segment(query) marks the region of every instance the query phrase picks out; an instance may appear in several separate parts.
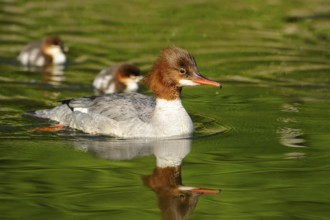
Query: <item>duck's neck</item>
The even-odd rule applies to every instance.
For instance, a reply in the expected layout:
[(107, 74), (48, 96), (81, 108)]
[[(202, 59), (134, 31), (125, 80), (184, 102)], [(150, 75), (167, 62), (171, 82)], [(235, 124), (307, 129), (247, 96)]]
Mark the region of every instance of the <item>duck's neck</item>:
[(157, 88), (153, 89), (153, 92), (158, 99), (166, 100), (171, 101), (173, 101), (180, 100), (181, 96), (181, 92), (182, 88), (181, 87), (171, 86), (158, 86)]
[(151, 72), (145, 79), (146, 84), (149, 86), (150, 90), (154, 93), (155, 97), (159, 99), (170, 100), (176, 100), (181, 98), (181, 95), (182, 87), (179, 87), (176, 81), (171, 78), (166, 70), (167, 68), (160, 64), (154, 66), (153, 70)]
[(126, 85), (122, 82), (122, 78), (118, 72), (115, 76), (114, 82), (115, 86), (115, 91), (117, 92), (121, 92), (125, 91), (126, 87)]

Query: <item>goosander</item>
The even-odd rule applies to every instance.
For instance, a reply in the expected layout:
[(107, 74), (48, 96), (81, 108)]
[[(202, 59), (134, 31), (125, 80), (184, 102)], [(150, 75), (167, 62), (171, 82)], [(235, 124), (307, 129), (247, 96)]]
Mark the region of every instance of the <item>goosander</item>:
[(200, 75), (194, 57), (184, 50), (176, 47), (169, 47), (162, 50), (152, 69), (146, 78), (145, 81), (154, 94), (156, 98), (136, 93), (119, 93), (100, 96), (87, 97), (64, 100), (60, 106), (46, 110), (39, 110), (29, 113), (37, 117), (46, 118), (59, 122), (62, 125), (68, 126), (92, 134), (102, 134), (126, 138), (161, 138), (177, 136), (191, 137), (194, 130), (194, 127), (191, 119), (181, 103), (181, 92), (183, 86), (194, 86), (203, 84), (220, 87), (220, 83), (208, 79)]
[(42, 41), (33, 42), (24, 47), (17, 58), (19, 62), (23, 65), (28, 66), (42, 66), (54, 64), (55, 65), (60, 65), (66, 63), (66, 57), (64, 53), (67, 49), (65, 48), (63, 43), (61, 39), (57, 36), (50, 35)]
[(139, 86), (138, 83), (142, 78), (140, 75), (140, 70), (137, 66), (130, 64), (121, 64), (101, 70), (94, 80), (93, 85), (95, 89), (95, 93), (99, 95), (100, 94), (108, 94), (120, 92), (136, 92)]

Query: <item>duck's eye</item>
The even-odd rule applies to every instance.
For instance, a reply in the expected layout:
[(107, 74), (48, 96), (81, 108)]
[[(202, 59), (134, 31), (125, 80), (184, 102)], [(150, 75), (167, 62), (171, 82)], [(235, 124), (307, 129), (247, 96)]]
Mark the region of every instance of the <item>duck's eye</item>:
[(181, 69), (179, 70), (181, 74), (185, 74), (186, 72), (187, 71), (183, 68), (179, 68)]
[(184, 200), (185, 199), (185, 195), (181, 193), (179, 196), (181, 200)]

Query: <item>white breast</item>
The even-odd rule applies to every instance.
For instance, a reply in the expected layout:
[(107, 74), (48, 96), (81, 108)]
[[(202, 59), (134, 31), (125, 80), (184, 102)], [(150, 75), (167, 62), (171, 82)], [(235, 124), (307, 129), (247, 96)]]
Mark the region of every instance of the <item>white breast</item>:
[(170, 101), (161, 99), (157, 99), (157, 102), (152, 120), (152, 127), (154, 128), (157, 137), (167, 137), (171, 136), (190, 135), (194, 132), (194, 127), (191, 119), (181, 103), (181, 100), (172, 100)]
[(127, 88), (126, 86), (125, 92), (136, 92), (138, 90), (138, 86), (137, 82), (131, 81), (126, 84)]
[(36, 61), (38, 57), (40, 53), (40, 52), (39, 48), (35, 48), (31, 50), (29, 54), (29, 62), (31, 63), (35, 61), (35, 59)]
[(56, 64), (64, 64), (66, 61), (66, 56), (62, 53), (60, 53), (56, 55), (53, 57), (53, 63)]
[(52, 56), (53, 59), (53, 63), (56, 64), (64, 64), (66, 61), (66, 57), (64, 53), (62, 52), (61, 48), (57, 46), (54, 46), (48, 49), (48, 53)]

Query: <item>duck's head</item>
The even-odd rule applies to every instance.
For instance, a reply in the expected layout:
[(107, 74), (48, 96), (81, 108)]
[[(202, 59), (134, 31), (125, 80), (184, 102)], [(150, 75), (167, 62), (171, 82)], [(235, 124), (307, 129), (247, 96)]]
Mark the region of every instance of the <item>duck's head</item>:
[(140, 69), (136, 66), (132, 64), (121, 64), (118, 68), (116, 72), (116, 76), (119, 81), (129, 87), (129, 85), (138, 83), (142, 78), (142, 77), (140, 74)]
[(175, 47), (167, 47), (162, 50), (152, 69), (146, 78), (146, 83), (149, 87), (154, 93), (156, 97), (169, 100), (176, 99), (180, 97), (181, 88), (184, 86), (209, 85), (218, 87), (222, 87), (220, 83), (210, 80), (206, 78), (199, 73), (197, 65), (195, 60), (193, 56), (186, 51), (182, 49)]
[(51, 35), (44, 39), (42, 47), (44, 53), (49, 56), (54, 57), (58, 55), (58, 54), (62, 54), (66, 52), (67, 52), (68, 49), (65, 47), (63, 42), (59, 37), (55, 35)]

